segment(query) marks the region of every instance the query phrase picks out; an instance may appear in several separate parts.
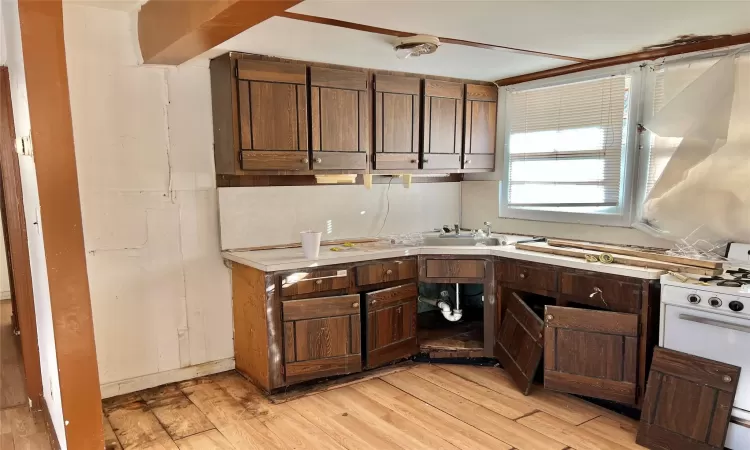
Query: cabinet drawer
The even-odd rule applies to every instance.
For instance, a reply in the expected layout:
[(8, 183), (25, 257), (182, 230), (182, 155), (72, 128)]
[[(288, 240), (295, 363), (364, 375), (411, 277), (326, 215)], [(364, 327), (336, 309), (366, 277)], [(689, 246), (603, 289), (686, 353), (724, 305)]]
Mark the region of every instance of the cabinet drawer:
[(461, 161), (460, 154), (441, 154), (427, 153), (422, 156), (423, 169), (460, 169), (461, 165)]
[(360, 310), (360, 298), (359, 294), (341, 296), (282, 301), (282, 312), (284, 321), (294, 321), (304, 319), (309, 319), (320, 318), (344, 315), (358, 314)]
[(408, 279), (412, 279), (417, 277), (417, 269), (416, 260), (393, 261), (372, 264), (356, 267), (356, 273), (357, 285), (361, 286)]
[(415, 302), (418, 296), (418, 291), (415, 283), (411, 283), (406, 285), (389, 288), (365, 294), (365, 300), (367, 304), (367, 311), (371, 312), (400, 305), (406, 303), (411, 303)]
[(635, 283), (630, 283), (595, 275), (588, 275), (565, 272), (561, 274), (561, 294), (573, 297), (571, 301), (618, 312), (636, 313), (640, 312), (641, 286)]
[(296, 171), (305, 171), (309, 170), (309, 159), (307, 151), (251, 151), (242, 151), (242, 155), (241, 162), (243, 170), (273, 170)]
[(508, 283), (512, 283), (521, 288), (528, 288), (549, 291), (557, 291), (558, 280), (557, 273), (555, 269), (509, 261), (504, 261), (498, 264), (497, 277), (498, 282)]
[(322, 293), (347, 289), (350, 285), (350, 275), (348, 270), (324, 270), (302, 271), (281, 275), (280, 286), (281, 297), (287, 297), (315, 293)]
[(495, 154), (465, 154), (463, 162), (463, 168), (467, 170), (476, 169), (493, 169), (495, 165)]
[(314, 151), (312, 161), (314, 170), (366, 170), (367, 166), (367, 157), (365, 152), (334, 152)]
[(485, 261), (481, 260), (463, 260), (441, 259), (426, 259), (426, 278), (484, 278), (485, 274)]

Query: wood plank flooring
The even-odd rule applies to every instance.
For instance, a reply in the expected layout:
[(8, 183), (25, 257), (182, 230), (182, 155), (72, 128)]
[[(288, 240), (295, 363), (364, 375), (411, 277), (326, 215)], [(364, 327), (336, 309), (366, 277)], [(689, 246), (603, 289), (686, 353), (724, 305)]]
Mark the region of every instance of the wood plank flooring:
[(573, 397), (535, 388), (528, 397), (521, 394), (504, 371), (493, 367), (416, 364), (404, 370), (386, 372), (382, 375), (275, 404), (236, 372), (228, 372), (106, 400), (104, 404), (106, 449), (429, 449), (606, 450), (641, 449), (635, 442), (637, 422)]
[(31, 411), (27, 404), (27, 397), (19, 338), (13, 334), (11, 319), (12, 308), (10, 301), (0, 301), (0, 450), (50, 450), (50, 443), (41, 411)]

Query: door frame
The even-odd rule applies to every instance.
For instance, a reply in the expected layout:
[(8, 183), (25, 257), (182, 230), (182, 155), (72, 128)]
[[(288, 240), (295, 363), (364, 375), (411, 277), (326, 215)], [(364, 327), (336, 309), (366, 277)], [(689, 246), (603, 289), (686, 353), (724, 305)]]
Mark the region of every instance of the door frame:
[(22, 355), (25, 374), (26, 391), (33, 408), (37, 409), (41, 408), (42, 396), (43, 392), (34, 301), (23, 198), (22, 193), (19, 160), (15, 148), (15, 128), (11, 102), (9, 72), (7, 67), (0, 66), (0, 207), (3, 211), (3, 231), (8, 245), (6, 249), (11, 293), (14, 307), (13, 311), (20, 335)]

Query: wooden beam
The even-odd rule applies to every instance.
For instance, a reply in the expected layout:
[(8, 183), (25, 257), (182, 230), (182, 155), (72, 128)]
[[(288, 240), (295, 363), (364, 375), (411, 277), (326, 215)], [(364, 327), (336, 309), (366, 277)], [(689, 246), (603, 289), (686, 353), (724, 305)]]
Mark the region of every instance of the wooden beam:
[(145, 64), (164, 64), (177, 65), (203, 53), (255, 25), (301, 2), (300, 0), (151, 0), (144, 4), (138, 14), (138, 36), (143, 59)]
[(88, 278), (84, 245), (66, 61), (62, 0), (19, 0), (18, 4), (28, 103), (39, 203), (40, 224), (43, 228), (43, 238), (53, 331), (55, 343), (63, 418), (66, 424), (64, 431), (68, 449), (102, 449), (104, 445), (101, 401)]
[(750, 43), (750, 33), (724, 36), (713, 39), (708, 39), (703, 41), (659, 48), (607, 58), (598, 59), (537, 72), (501, 79), (494, 82), (499, 86), (511, 85), (574, 73), (643, 61), (654, 60), (660, 58), (695, 52), (706, 51)]
[[(420, 33), (414, 33), (376, 27), (329, 18), (289, 12), (284, 12), (277, 15), (286, 18), (308, 22), (344, 28), (354, 30), (403, 38), (413, 36)], [(483, 43), (446, 37), (438, 37), (442, 44), (443, 43), (495, 50), (503, 50), (515, 53), (531, 55), (576, 62), (584, 62), (589, 60), (574, 57), (561, 55), (493, 44)]]

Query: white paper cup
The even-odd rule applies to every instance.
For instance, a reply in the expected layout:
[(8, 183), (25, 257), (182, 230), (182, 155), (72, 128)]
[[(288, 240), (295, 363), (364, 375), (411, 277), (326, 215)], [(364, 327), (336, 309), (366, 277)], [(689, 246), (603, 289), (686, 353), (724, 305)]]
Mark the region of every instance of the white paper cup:
[(307, 259), (318, 259), (319, 255), (320, 245), (321, 240), (322, 232), (310, 231), (300, 231), (301, 239), (301, 243), (304, 254)]

